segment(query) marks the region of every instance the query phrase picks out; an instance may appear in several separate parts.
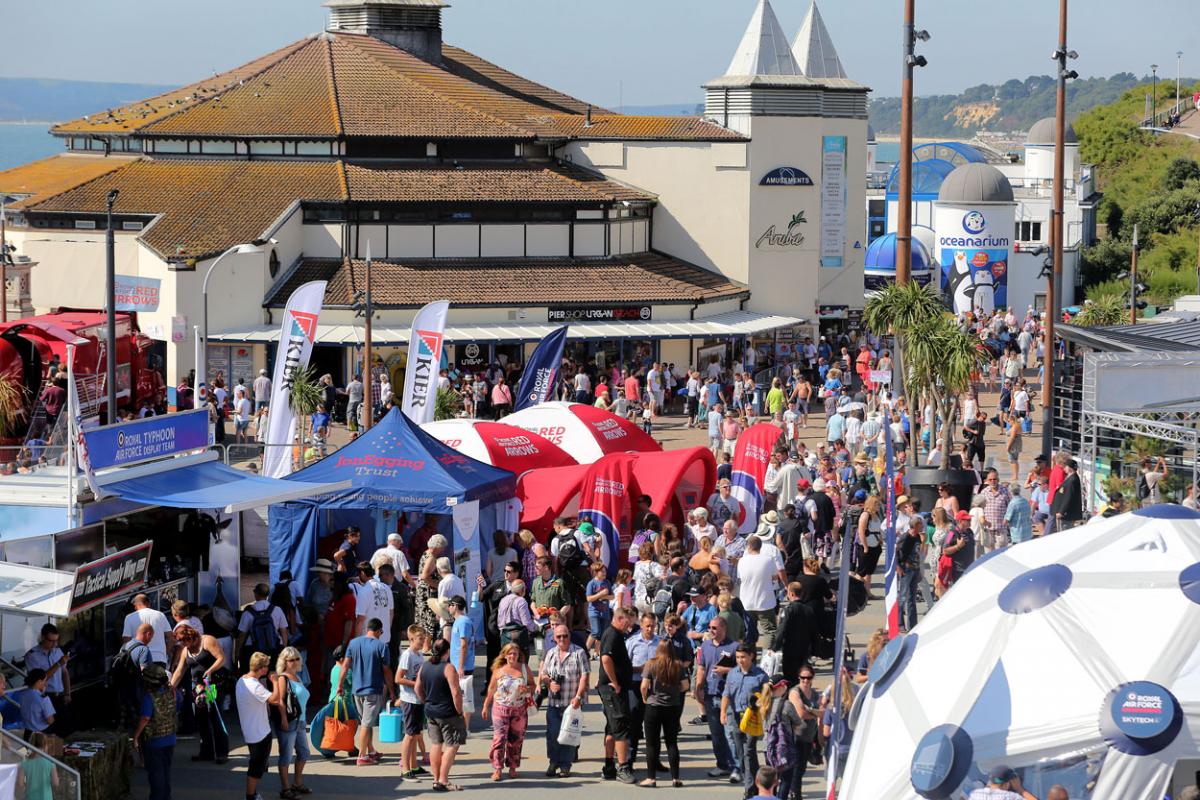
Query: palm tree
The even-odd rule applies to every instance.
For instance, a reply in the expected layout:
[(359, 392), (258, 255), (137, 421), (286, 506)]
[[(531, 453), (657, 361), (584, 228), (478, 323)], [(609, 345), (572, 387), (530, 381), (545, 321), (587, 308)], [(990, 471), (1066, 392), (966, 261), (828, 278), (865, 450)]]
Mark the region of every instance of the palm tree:
[(947, 459), (951, 448), (958, 397), (970, 387), (973, 375), (981, 372), (992, 356), (977, 338), (960, 328), (952, 316), (943, 312), (935, 318), (921, 322), (905, 331), (907, 386), (919, 395), (928, 395), (933, 402), (942, 426), (941, 430), (943, 459)]
[(460, 395), (452, 389), (438, 389), (435, 402), (435, 421), (456, 418), (462, 407), (462, 403)]
[(22, 385), (19, 375), (5, 374), (0, 376), (0, 437), (17, 435), (21, 429), (21, 423), (28, 417), (29, 391)]
[(289, 400), (289, 406), (298, 418), (300, 439), (300, 467), (305, 466), (305, 454), (306, 428), (310, 423), (312, 415), (323, 401), (323, 392), (315, 377), (315, 370), (312, 366), (292, 373), (292, 385)]
[(912, 388), (908, 382), (907, 370), (902, 369), (906, 357), (905, 348), (908, 332), (921, 324), (943, 316), (947, 310), (941, 298), (932, 287), (910, 281), (903, 284), (893, 283), (888, 284), (869, 299), (865, 306), (862, 319), (865, 326), (877, 335), (894, 335), (901, 372), (897, 381), (907, 395)]
[(1122, 295), (1114, 293), (1106, 293), (1087, 301), (1081, 311), (1073, 318), (1072, 323), (1080, 327), (1098, 327), (1119, 325), (1127, 321), (1127, 315), (1126, 300)]

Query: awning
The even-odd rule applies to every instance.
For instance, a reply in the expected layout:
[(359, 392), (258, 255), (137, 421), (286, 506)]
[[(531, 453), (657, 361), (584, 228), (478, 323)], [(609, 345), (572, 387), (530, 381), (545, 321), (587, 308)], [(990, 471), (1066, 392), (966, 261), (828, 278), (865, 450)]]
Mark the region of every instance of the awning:
[[(805, 323), (802, 318), (745, 311), (733, 311), (698, 320), (570, 323), (568, 338), (579, 340), (626, 338), (651, 339), (697, 338), (718, 338), (749, 335)], [(448, 342), (516, 341), (539, 341), (561, 326), (553, 323), (496, 323), (447, 325), (443, 339)], [(263, 325), (222, 331), (209, 335), (212, 341), (244, 343), (273, 343), (279, 341), (280, 329), (278, 325)], [(315, 343), (329, 345), (360, 345), (363, 341), (363, 327), (358, 325), (319, 324)], [(376, 325), (373, 329), (373, 344), (381, 346), (407, 345), (409, 329)]]
[(214, 460), (215, 452), (209, 460), (191, 463), (185, 466), (142, 474), (124, 480), (102, 481), (102, 491), (139, 503), (177, 508), (222, 509), (228, 513), (299, 499), (348, 488), (350, 481), (315, 484), (301, 484), (259, 476), (232, 468)]
[(76, 527), (70, 522), (66, 506), (51, 506), (6, 504), (0, 506), (0, 542), (9, 542), (55, 534)]
[(68, 614), (74, 583), (74, 573), (38, 568), (6, 562), (0, 562), (0, 611), (65, 618)]

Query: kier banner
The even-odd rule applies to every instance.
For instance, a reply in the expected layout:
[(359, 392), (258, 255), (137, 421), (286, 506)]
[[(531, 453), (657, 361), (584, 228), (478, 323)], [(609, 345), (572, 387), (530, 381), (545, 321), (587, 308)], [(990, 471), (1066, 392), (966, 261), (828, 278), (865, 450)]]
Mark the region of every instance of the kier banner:
[(408, 355), (402, 399), (402, 412), (418, 425), (434, 421), (437, 390), (437, 380), (444, 347), (443, 336), (449, 305), (448, 301), (436, 301), (426, 305), (417, 312), (410, 331)]
[(285, 308), (272, 385), (273, 389), (269, 410), (262, 474), (267, 477), (282, 478), (292, 471), (292, 444), (295, 437), (297, 420), (291, 405), (291, 389), (296, 376), (307, 368), (317, 333), (317, 327), (326, 287), (326, 281), (314, 281), (302, 285), (294, 291)]
[(771, 423), (760, 423), (749, 428), (738, 437), (732, 463), (731, 493), (742, 505), (742, 515), (739, 532), (751, 532), (756, 529), (763, 504), (763, 487), (770, 456), (783, 432), (779, 427)]
[(619, 453), (608, 455), (595, 462), (584, 478), (581, 489), (578, 516), (581, 521), (589, 519), (599, 534), (605, 537), (609, 546), (609, 573), (614, 574), (618, 564), (626, 562), (633, 535), (634, 498), (640, 494), (634, 474), (634, 464), (637, 454)]

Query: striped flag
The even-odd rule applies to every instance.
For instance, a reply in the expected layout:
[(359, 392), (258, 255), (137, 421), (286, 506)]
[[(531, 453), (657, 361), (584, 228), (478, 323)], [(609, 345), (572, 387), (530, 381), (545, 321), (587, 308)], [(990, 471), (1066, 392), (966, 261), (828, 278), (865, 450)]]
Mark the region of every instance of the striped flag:
[(836, 796), (839, 754), (836, 744), (842, 737), (842, 728), (847, 722), (842, 716), (842, 694), (843, 686), (842, 673), (846, 670), (845, 661), (846, 634), (845, 630), (848, 601), (853, 535), (849, 514), (847, 514), (843, 532), (840, 559), (836, 612), (835, 635), (834, 680), (832, 698), (833, 714), (830, 739), (834, 744), (829, 750), (826, 773), (828, 800), (835, 800)]
[(886, 520), (885, 534), (886, 554), (885, 593), (885, 609), (889, 639), (896, 638), (899, 634), (899, 614), (897, 576), (896, 516), (896, 501), (894, 459), (893, 445), (890, 434), (883, 437), (885, 442)]

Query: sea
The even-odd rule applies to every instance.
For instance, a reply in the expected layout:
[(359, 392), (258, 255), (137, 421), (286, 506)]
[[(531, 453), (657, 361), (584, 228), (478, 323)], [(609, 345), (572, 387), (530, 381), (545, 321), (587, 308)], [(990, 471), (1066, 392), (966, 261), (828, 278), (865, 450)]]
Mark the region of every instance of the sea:
[(48, 132), (53, 123), (45, 122), (0, 122), (0, 171), (65, 151), (62, 140), (52, 137)]

